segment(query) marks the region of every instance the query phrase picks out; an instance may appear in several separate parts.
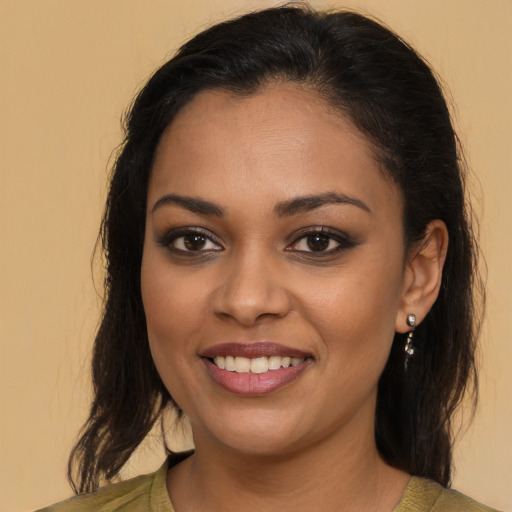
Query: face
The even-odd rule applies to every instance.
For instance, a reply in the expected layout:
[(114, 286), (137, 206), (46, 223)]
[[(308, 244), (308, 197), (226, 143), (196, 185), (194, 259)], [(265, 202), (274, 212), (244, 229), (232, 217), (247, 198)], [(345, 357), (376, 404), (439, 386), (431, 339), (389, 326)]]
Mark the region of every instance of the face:
[(276, 454), (304, 448), (325, 439), (338, 439), (365, 431), (373, 438), (377, 382), (388, 358), (402, 295), (404, 260), (401, 196), (396, 186), (381, 172), (369, 142), (348, 120), (330, 111), (327, 105), (312, 92), (287, 85), (275, 85), (248, 97), (235, 97), (223, 92), (202, 92), (183, 108), (164, 133), (156, 154), (148, 190), (148, 205), (141, 280), (150, 347), (157, 369), (167, 389), (192, 422), (195, 439), (220, 445), (245, 453)]

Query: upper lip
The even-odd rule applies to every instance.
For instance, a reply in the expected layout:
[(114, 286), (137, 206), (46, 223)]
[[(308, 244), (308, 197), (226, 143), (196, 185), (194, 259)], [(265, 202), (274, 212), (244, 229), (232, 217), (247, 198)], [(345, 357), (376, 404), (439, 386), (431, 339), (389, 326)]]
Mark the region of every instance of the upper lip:
[(273, 342), (263, 341), (245, 344), (243, 343), (225, 343), (219, 344), (209, 347), (203, 351), (200, 355), (206, 358), (213, 358), (219, 356), (227, 356), (251, 358), (276, 356), (298, 358), (306, 358), (312, 355), (297, 349)]

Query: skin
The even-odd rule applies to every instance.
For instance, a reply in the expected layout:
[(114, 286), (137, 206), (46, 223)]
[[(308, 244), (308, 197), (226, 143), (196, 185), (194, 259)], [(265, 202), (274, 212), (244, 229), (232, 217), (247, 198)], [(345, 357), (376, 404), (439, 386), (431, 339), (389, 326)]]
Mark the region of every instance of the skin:
[[(379, 456), (374, 442), (374, 422), (378, 379), (386, 363), (395, 332), (407, 332), (406, 315), (413, 311), (421, 322), (437, 296), (447, 242), (446, 227), (438, 220), (428, 227), (426, 242), (406, 252), (403, 237), (401, 192), (382, 171), (369, 141), (345, 118), (334, 112), (313, 92), (292, 85), (274, 84), (246, 98), (218, 91), (202, 92), (181, 110), (164, 133), (157, 150), (148, 190), (148, 207), (141, 280), (151, 353), (166, 388), (191, 420), (196, 453), (168, 472), (167, 487), (176, 511), (335, 510), (374, 510), (390, 511), (399, 500), (410, 476), (388, 466)], [(264, 340), (282, 344), (308, 353), (310, 361), (300, 376), (285, 386), (260, 396), (247, 396), (229, 392), (211, 379), (201, 354), (216, 344), (231, 342), (246, 344)], [(334, 193), (351, 201), (311, 205), (283, 213), (290, 201), (312, 195), (331, 197)], [(220, 211), (198, 212), (197, 203), (161, 199), (171, 194), (213, 203)], [(181, 228), (201, 228), (198, 240)]]

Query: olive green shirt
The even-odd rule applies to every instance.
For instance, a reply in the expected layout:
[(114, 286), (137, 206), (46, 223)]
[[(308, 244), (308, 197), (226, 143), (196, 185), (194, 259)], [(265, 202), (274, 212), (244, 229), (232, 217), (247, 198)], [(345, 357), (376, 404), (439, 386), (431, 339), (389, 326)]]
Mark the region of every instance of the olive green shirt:
[[(176, 464), (182, 457), (166, 461), (158, 471), (104, 487), (93, 493), (79, 495), (36, 512), (175, 512), (166, 489), (166, 474), (170, 464)], [(447, 489), (432, 481), (417, 477), (412, 477), (405, 490), (400, 501), (392, 511), (397, 512), (499, 512), (494, 509), (481, 504), (453, 490)]]

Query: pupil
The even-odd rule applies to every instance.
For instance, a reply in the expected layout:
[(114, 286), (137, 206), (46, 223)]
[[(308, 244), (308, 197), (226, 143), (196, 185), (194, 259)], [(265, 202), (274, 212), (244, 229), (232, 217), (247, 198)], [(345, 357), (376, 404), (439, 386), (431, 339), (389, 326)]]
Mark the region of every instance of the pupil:
[(309, 248), (313, 251), (323, 251), (328, 247), (329, 243), (329, 237), (320, 233), (316, 233), (318, 234), (311, 235), (307, 237), (307, 243)]
[(192, 234), (185, 237), (184, 238), (184, 244), (188, 250), (199, 250), (203, 248), (206, 242), (206, 238), (202, 235), (196, 234)]

